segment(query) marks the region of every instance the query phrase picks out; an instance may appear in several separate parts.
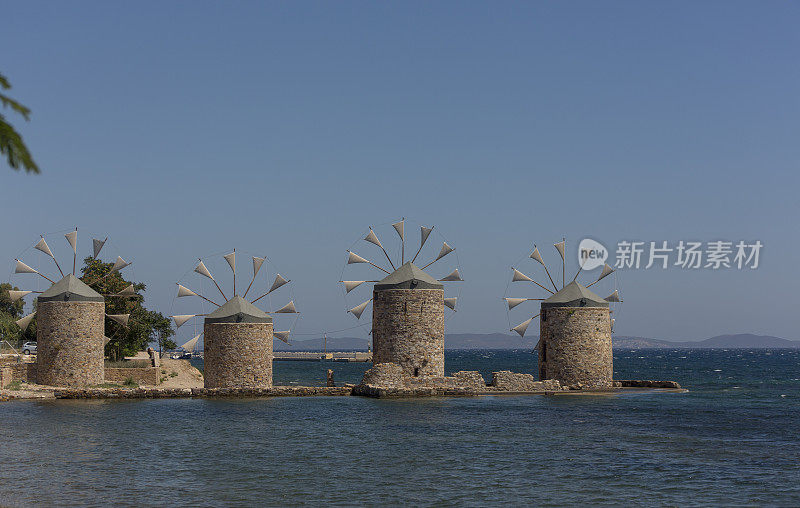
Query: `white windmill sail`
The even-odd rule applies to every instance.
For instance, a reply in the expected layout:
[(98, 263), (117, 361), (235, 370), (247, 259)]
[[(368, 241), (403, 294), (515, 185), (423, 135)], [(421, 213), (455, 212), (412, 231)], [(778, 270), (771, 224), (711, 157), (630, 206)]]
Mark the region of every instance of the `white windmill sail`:
[(291, 301), (285, 305), (281, 308), (274, 312), (277, 313), (298, 313), (295, 307), (295, 305), (293, 301)]
[(252, 258), (253, 262), (253, 267), (254, 279), (255, 277), (259, 271), (265, 260), (265, 258), (253, 256)]
[(528, 299), (526, 298), (503, 298), (506, 300), (508, 307), (509, 310), (512, 309), (522, 303), (528, 301)]
[(112, 340), (109, 337), (105, 336), (104, 335), (103, 341), (103, 345), (105, 346)]
[(198, 341), (202, 334), (199, 334), (194, 337), (185, 343), (180, 346), (181, 349), (188, 352), (193, 352), (195, 349)]
[(41, 238), (34, 248), (43, 252), (52, 258), (54, 258), (54, 256), (48, 245), (43, 237), (41, 237)]
[(511, 329), (511, 331), (513, 331), (517, 333), (522, 337), (524, 336), (528, 327), (532, 321), (535, 317), (535, 316), (523, 322)]
[(123, 326), (127, 326), (129, 320), (130, 314), (106, 314), (107, 317), (112, 320)]
[(449, 298), (445, 298), (444, 300), (444, 304), (452, 310), (456, 310), (457, 297), (451, 297)]
[(276, 338), (287, 344), (289, 344), (288, 338), (289, 340), (290, 331), (275, 331), (273, 334), (275, 339)]
[(530, 254), (530, 258), (535, 260), (544, 266), (545, 264), (541, 255), (538, 249), (539, 248), (535, 246), (534, 251)]
[(354, 289), (358, 287), (366, 281), (342, 281), (345, 287), (347, 293), (351, 292)]
[(353, 314), (359, 320), (361, 316), (372, 299), (370, 299), (360, 304), (353, 308), (348, 310), (348, 312)]
[(455, 269), (455, 270), (445, 277), (441, 279), (438, 280), (442, 281), (463, 281), (463, 279), (460, 274), (458, 269)]
[(93, 239), (93, 258), (97, 258), (107, 240), (107, 238), (103, 240)]
[(613, 333), (614, 323), (615, 325), (615, 320), (613, 317), (610, 321), (611, 326), (611, 330)]
[(24, 331), (26, 330), (35, 315), (35, 311), (34, 313), (29, 314), (20, 319), (15, 321), (16, 324)]
[(448, 245), (447, 242), (443, 242), (443, 243), (442, 247), (437, 257), (434, 261), (437, 261), (455, 250), (455, 249)]
[(178, 290), (177, 297), (196, 296), (198, 296), (197, 293), (191, 290), (180, 284), (178, 284)]
[(616, 290), (604, 299), (607, 300), (605, 301), (612, 303), (620, 302), (622, 301), (620, 298), (618, 290)]
[(421, 248), (425, 244), (433, 229), (433, 227), (429, 228), (424, 226), (421, 226)]
[(369, 263), (369, 261), (362, 257), (354, 253), (355, 252), (348, 251), (348, 259), (347, 264), (362, 263)]
[(235, 267), (236, 263), (235, 257), (236, 255), (235, 251), (231, 253), (223, 256), (231, 268), (233, 272), (237, 271)]
[(33, 292), (31, 291), (17, 290), (10, 290), (8, 291), (10, 298), (11, 302), (15, 302), (17, 301), (23, 297)]
[(15, 272), (13, 272), (17, 274), (24, 273), (38, 273), (38, 271), (32, 268), (26, 264), (18, 260), (16, 260)]
[(533, 282), (533, 279), (516, 269), (512, 268), (513, 272), (513, 275), (512, 282), (521, 281), (528, 281)]
[(111, 269), (109, 273), (113, 273), (121, 270), (130, 265), (132, 263), (126, 262), (122, 257), (118, 256)]
[(199, 261), (198, 265), (195, 267), (194, 271), (212, 280), (214, 280), (213, 276), (211, 274), (203, 262), (204, 261)]
[(364, 240), (373, 244), (383, 249), (383, 247), (380, 241), (377, 236), (371, 228), (370, 228), (369, 232), (365, 238), (364, 239)]
[(173, 315), (175, 316), (171, 316), (175, 322), (177, 328), (178, 328), (184, 324), (189, 320), (194, 317), (196, 317), (196, 315)]
[(609, 275), (615, 271), (612, 267), (607, 264), (604, 264), (604, 266), (600, 275), (597, 280), (598, 281), (604, 278)]
[(554, 244), (554, 246), (558, 251), (562, 259), (562, 262), (565, 258), (565, 241), (561, 240), (563, 241)]
[(132, 296), (136, 295), (135, 288), (133, 284), (131, 284), (116, 294), (118, 296)]
[(77, 230), (71, 232), (64, 235), (71, 247), (72, 247), (75, 254), (77, 253)]
[(274, 281), (270, 289), (267, 294), (268, 294), (279, 288), (284, 285), (290, 282), (290, 280), (288, 280), (283, 277), (279, 274), (276, 274), (275, 280)]
[(404, 220), (400, 220), (402, 221), (392, 224), (392, 225), (402, 240), (404, 240)]

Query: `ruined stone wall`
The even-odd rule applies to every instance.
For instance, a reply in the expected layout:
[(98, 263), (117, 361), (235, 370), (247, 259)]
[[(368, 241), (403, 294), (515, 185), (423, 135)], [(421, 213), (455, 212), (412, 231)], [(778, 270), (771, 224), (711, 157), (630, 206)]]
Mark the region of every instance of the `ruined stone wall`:
[(373, 364), (392, 362), (401, 366), (405, 374), (411, 377), (428, 376), (444, 377), (444, 305), (442, 289), (392, 289), (388, 290), (374, 290), (373, 295)]
[(589, 387), (611, 387), (613, 376), (613, 359), (609, 309), (594, 307), (551, 307), (543, 310), (543, 318), (540, 318), (540, 342), (538, 347), (540, 379), (556, 379), (563, 385), (581, 385)]
[(160, 369), (157, 367), (146, 367), (142, 368), (105, 368), (105, 382), (110, 383), (125, 383), (129, 378), (141, 385), (145, 385), (154, 386), (160, 384)]
[(273, 323), (204, 323), (204, 388), (267, 388), (272, 387), (273, 332)]
[(79, 302), (47, 301), (37, 304), (37, 335), (36, 382), (43, 385), (73, 387), (82, 387), (101, 384), (104, 379), (104, 320), (105, 306), (103, 302)]
[(34, 383), (36, 380), (36, 364), (28, 361), (22, 361), (18, 356), (9, 356), (4, 358), (0, 358), (0, 368), (6, 368), (10, 369), (10, 373), (13, 381), (30, 382)]
[(490, 386), (494, 387), (501, 391), (522, 392), (557, 390), (561, 390), (561, 386), (558, 380), (550, 379), (537, 382), (532, 374), (516, 373), (509, 371), (492, 372), (492, 380)]

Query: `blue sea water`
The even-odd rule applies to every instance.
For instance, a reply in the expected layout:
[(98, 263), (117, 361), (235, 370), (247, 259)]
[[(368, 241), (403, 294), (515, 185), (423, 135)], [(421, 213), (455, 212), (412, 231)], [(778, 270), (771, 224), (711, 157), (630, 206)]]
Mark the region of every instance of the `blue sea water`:
[[(402, 400), (376, 400), (355, 397), (101, 401), (19, 401), (0, 404), (0, 505), (176, 506), (329, 505), (484, 505), (745, 506), (800, 506), (800, 350), (615, 350), (616, 379), (672, 379), (690, 389), (685, 394), (641, 392), (609, 396), (504, 396)], [(536, 356), (526, 351), (448, 351), (447, 370), (479, 370), (488, 379), (493, 370), (535, 371)], [(367, 365), (313, 362), (275, 362), (275, 384), (322, 384), (327, 367), (334, 368), (337, 382), (357, 382)]]

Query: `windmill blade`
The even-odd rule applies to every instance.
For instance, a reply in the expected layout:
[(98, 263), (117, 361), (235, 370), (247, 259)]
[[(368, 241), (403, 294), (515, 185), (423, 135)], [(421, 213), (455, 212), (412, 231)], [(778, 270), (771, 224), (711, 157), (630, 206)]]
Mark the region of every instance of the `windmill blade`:
[(71, 232), (64, 235), (66, 239), (70, 245), (73, 249), (74, 253), (77, 254), (77, 228), (76, 230)]
[(197, 335), (185, 343), (180, 346), (179, 347), (185, 351), (189, 352), (193, 352), (195, 350), (196, 346), (197, 343), (202, 334), (202, 333)]
[(189, 320), (192, 318), (196, 317), (198, 315), (173, 315), (175, 316), (171, 316), (176, 324), (176, 328), (178, 328), (184, 324)]
[(512, 282), (523, 281), (535, 282), (533, 280), (533, 279), (518, 270), (514, 268), (512, 268), (513, 272)]
[(272, 333), (275, 339), (276, 338), (287, 344), (289, 344), (288, 338), (289, 340), (290, 331), (276, 331)]
[(590, 287), (598, 282), (615, 271), (615, 269), (610, 266), (606, 263), (603, 268), (603, 269), (599, 277), (593, 282), (587, 286), (586, 287)]
[(362, 284), (366, 282), (367, 281), (341, 281), (344, 285), (347, 293), (351, 292), (354, 289), (358, 287)]
[(235, 258), (236, 255), (235, 250), (231, 253), (223, 256), (231, 268), (234, 273), (235, 273), (236, 269), (235, 268), (236, 263)]
[(537, 314), (531, 318), (521, 323), (510, 330), (518, 333), (520, 337), (524, 337), (526, 331), (533, 319), (534, 319), (539, 315)]
[(504, 298), (504, 299), (507, 303), (508, 309), (510, 310), (522, 303), (523, 303), (529, 300), (528, 298)]
[(613, 332), (615, 321), (615, 319), (613, 318), (610, 320), (611, 330)]
[(214, 278), (201, 259), (196, 267), (195, 267), (194, 271), (212, 280), (214, 280)]
[(254, 256), (252, 257), (253, 265), (253, 277), (255, 278), (266, 258), (258, 257)]
[(293, 301), (291, 301), (285, 305), (281, 308), (274, 312), (275, 313), (290, 313), (295, 314), (299, 312), (295, 309), (295, 305)]
[(111, 340), (111, 338), (104, 336), (103, 341), (104, 348)]
[(622, 302), (621, 298), (620, 298), (618, 290), (615, 290), (615, 291), (605, 298), (605, 301), (612, 303), (617, 303)]
[(555, 244), (554, 245), (555, 249), (556, 248), (560, 255), (562, 259), (562, 261), (565, 260), (565, 242), (563, 239), (562, 241)]
[(48, 245), (45, 240), (42, 236), (39, 241), (34, 247), (36, 249), (46, 254), (52, 258), (54, 258), (54, 256)]
[(535, 260), (541, 264), (541, 265), (545, 266), (545, 264), (541, 255), (538, 249), (538, 247), (534, 246), (534, 251), (530, 254), (530, 258)]
[(383, 249), (383, 247), (380, 241), (377, 236), (372, 229), (371, 227), (368, 234), (364, 239), (364, 240), (373, 244), (377, 246), (382, 249)]
[(25, 296), (32, 293), (32, 291), (16, 290), (9, 290), (8, 292), (11, 302), (15, 302), (19, 300)]
[(458, 269), (455, 269), (455, 270), (445, 277), (441, 279), (438, 280), (442, 281), (463, 281), (463, 279), (460, 274)]
[(402, 241), (404, 241), (404, 219), (396, 223), (392, 224), (393, 228), (395, 229)]
[(274, 281), (267, 294), (268, 294), (272, 292), (286, 284), (290, 282), (291, 281), (286, 279), (278, 273), (276, 276)]
[(26, 264), (16, 259), (16, 264), (14, 274), (26, 273), (30, 273), (39, 274), (39, 272)]
[(34, 312), (28, 315), (14, 322), (24, 331), (28, 328), (29, 325), (36, 313)]
[(348, 259), (347, 264), (364, 263), (370, 263), (368, 260), (360, 256), (353, 252), (349, 251), (348, 252)]
[(443, 245), (437, 257), (434, 261), (437, 261), (455, 250), (455, 249), (448, 245), (447, 242), (443, 242)]
[(130, 314), (106, 314), (106, 318), (107, 317), (112, 320), (123, 326), (127, 326), (129, 320)]
[(118, 296), (134, 296), (136, 295), (135, 288), (133, 284), (131, 284), (116, 294)]
[(108, 238), (107, 237), (103, 240), (93, 239), (93, 258), (96, 259), (100, 253)]
[(348, 312), (352, 314), (359, 320), (361, 316), (372, 299), (370, 299), (352, 308), (347, 311)]
[(111, 269), (109, 273), (109, 274), (112, 273), (117, 272), (123, 269), (131, 264), (132, 263), (126, 262), (122, 257), (118, 256)]
[(197, 293), (191, 290), (180, 284), (176, 284), (178, 285), (178, 290), (177, 297), (195, 296), (199, 296)]
[(444, 298), (444, 305), (450, 308), (451, 310), (456, 311), (457, 297), (452, 297), (448, 298)]
[(420, 246), (413, 259), (412, 258), (412, 263), (414, 262), (425, 244), (435, 226), (428, 228), (424, 226), (421, 226), (421, 237)]

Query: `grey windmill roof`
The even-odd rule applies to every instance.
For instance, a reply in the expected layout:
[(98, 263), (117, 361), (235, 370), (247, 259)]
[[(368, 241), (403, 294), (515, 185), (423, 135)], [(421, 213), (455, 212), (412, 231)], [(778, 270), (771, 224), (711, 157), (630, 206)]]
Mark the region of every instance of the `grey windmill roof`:
[(234, 296), (227, 302), (205, 317), (205, 322), (210, 323), (271, 323), (273, 320), (269, 315), (251, 303), (240, 296)]
[(69, 274), (54, 284), (47, 290), (38, 296), (38, 302), (55, 301), (84, 301), (103, 302), (104, 298), (98, 293), (72, 274)]
[(377, 290), (400, 289), (443, 289), (443, 284), (426, 273), (411, 262), (407, 262), (382, 280), (375, 284), (374, 289)]
[(587, 288), (573, 281), (559, 291), (542, 302), (541, 308), (556, 307), (609, 307), (608, 302)]

